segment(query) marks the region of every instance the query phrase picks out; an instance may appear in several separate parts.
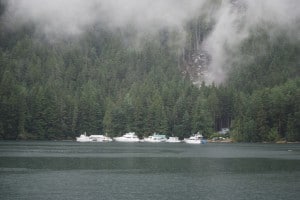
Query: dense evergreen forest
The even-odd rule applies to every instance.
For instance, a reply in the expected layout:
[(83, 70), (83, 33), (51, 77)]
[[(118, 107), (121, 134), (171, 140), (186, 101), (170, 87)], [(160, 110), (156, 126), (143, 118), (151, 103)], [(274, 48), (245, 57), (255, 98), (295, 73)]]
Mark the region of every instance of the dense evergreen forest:
[(232, 63), (226, 80), (221, 84), (210, 84), (194, 85), (187, 74), (182, 73), (182, 68), (193, 51), (197, 50), (196, 45), (208, 35), (213, 25), (198, 18), (188, 24), (185, 28), (188, 34), (184, 50), (171, 44), (177, 33), (162, 29), (158, 35), (145, 38), (139, 48), (135, 48), (124, 41), (124, 35), (129, 34), (130, 30), (111, 31), (101, 26), (93, 26), (78, 38), (66, 38), (56, 42), (52, 42), (36, 34), (34, 24), (23, 26), (17, 29), (6, 30), (0, 23), (0, 139), (73, 139), (85, 131), (89, 134), (107, 134), (111, 136), (120, 135), (133, 130), (141, 137), (157, 132), (182, 137), (186, 137), (199, 131), (206, 137), (210, 137), (222, 128), (230, 128), (230, 136), (234, 141), (253, 142), (287, 140), (285, 141), (300, 141), (300, 41), (291, 41), (284, 31), (270, 38), (265, 27), (257, 27), (251, 36), (240, 44), (237, 51), (228, 51), (234, 57), (240, 57)]

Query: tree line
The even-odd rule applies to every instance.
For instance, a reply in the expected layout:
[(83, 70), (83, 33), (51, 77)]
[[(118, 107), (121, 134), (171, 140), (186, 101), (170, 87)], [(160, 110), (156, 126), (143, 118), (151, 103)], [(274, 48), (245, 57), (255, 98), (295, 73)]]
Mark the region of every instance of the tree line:
[[(157, 132), (180, 137), (187, 137), (199, 131), (207, 138), (224, 127), (230, 128), (230, 135), (234, 140), (250, 142), (286, 140), (300, 141), (300, 95), (299, 62), (299, 45), (288, 41), (284, 36), (279, 36), (277, 42), (268, 40), (263, 33), (251, 37), (241, 45), (238, 56), (243, 60), (251, 55), (257, 58), (248, 62), (234, 62), (228, 80), (222, 85), (208, 85), (202, 84), (200, 88), (192, 84), (189, 78), (180, 74), (180, 57), (170, 44), (161, 40), (145, 39), (143, 47), (137, 50), (132, 49), (125, 44), (120, 34), (98, 29), (89, 31), (79, 39), (51, 43), (35, 35), (33, 28), (28, 26), (15, 31), (0, 30), (0, 139), (72, 139), (84, 132), (91, 134), (107, 134), (112, 137), (132, 130), (141, 137)], [(209, 32), (208, 28), (202, 33), (203, 26), (199, 26), (200, 20), (196, 27), (190, 26), (190, 44), (198, 42)], [(263, 42), (267, 53), (258, 55), (255, 48)], [(195, 50), (195, 46), (187, 45), (187, 53)], [(166, 41), (170, 33), (164, 31), (163, 37)]]

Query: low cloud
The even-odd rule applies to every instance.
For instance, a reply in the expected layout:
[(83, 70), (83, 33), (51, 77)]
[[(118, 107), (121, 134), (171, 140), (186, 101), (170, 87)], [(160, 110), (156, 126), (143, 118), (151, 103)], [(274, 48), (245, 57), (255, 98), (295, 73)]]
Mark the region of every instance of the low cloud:
[(49, 35), (56, 35), (60, 34), (69, 35), (77, 35), (83, 33), (87, 28), (100, 23), (110, 28), (123, 28), (132, 25), (140, 31), (147, 31), (154, 32), (164, 27), (169, 28), (179, 28), (183, 26), (185, 22), (193, 17), (200, 10), (203, 0), (191, 0), (187, 3), (179, 0), (165, 0), (161, 1), (143, 0), (91, 0), (87, 1), (77, 0), (6, 0), (7, 9), (6, 14), (10, 21), (9, 26), (16, 26), (28, 23), (34, 23), (39, 31)]
[[(204, 40), (202, 45), (210, 55), (211, 59), (208, 78), (210, 82), (220, 82), (226, 79), (226, 72), (230, 66), (230, 58), (228, 52), (237, 48), (241, 42), (245, 40), (253, 28), (263, 23), (269, 23), (273, 26), (267, 31), (271, 38), (279, 30), (285, 30), (292, 40), (300, 40), (299, 32), (300, 0), (294, 0), (191, 0), (187, 1), (177, 0), (163, 0), (159, 1), (147, 0), (90, 0), (86, 1), (78, 0), (2, 0), (6, 6), (6, 10), (3, 16), (5, 19), (7, 28), (13, 29), (25, 24), (34, 24), (36, 28), (36, 32), (45, 34), (47, 38), (57, 38), (67, 36), (79, 36), (87, 30), (96, 24), (100, 24), (112, 30), (122, 29), (131, 26), (135, 29), (137, 37), (141, 38), (148, 34), (156, 35), (158, 31), (165, 28), (181, 32), (183, 37), (185, 36), (185, 26), (188, 21), (203, 14), (207, 17), (207, 21), (215, 21), (213, 28), (208, 36)], [(207, 12), (205, 5), (212, 2), (217, 4), (217, 10), (213, 12)]]
[(300, 12), (300, 1), (296, 0), (263, 0), (265, 1), (257, 0), (226, 0), (228, 1), (223, 1), (217, 13), (214, 17), (216, 22), (212, 31), (203, 44), (210, 55), (212, 59), (208, 69), (209, 71), (207, 81), (219, 83), (225, 81), (227, 71), (230, 69), (232, 62), (238, 58), (233, 58), (231, 52), (236, 51), (241, 43), (242, 42), (249, 37), (250, 33), (258, 27), (262, 26), (270, 38), (271, 39), (278, 34), (283, 32), (292, 40), (300, 40), (299, 28)]

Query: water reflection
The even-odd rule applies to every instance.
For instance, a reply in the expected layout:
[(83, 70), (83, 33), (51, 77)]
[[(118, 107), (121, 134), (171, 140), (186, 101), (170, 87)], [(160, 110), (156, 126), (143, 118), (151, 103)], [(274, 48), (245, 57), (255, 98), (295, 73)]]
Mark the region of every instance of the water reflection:
[(225, 145), (213, 144), (195, 146), (183, 144), (120, 144), (116, 143), (102, 144), (82, 144), (71, 142), (0, 142), (0, 191), (3, 199), (128, 199), (244, 199), (263, 199), (267, 200), (276, 199), (296, 199), (300, 194), (300, 172), (299, 145), (293, 145), (232, 144)]

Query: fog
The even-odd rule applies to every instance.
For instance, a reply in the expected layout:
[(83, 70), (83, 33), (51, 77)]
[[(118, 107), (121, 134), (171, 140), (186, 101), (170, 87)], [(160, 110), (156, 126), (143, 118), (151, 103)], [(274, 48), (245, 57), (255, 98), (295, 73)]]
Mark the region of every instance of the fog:
[[(112, 30), (119, 30), (131, 26), (136, 30), (136, 40), (141, 40), (144, 36), (150, 34), (154, 35), (159, 31), (164, 28), (177, 31), (181, 34), (180, 44), (183, 45), (186, 34), (185, 31), (185, 26), (188, 21), (205, 13), (205, 15), (208, 21), (214, 21), (213, 29), (201, 44), (206, 50), (211, 57), (211, 61), (209, 65), (209, 81), (222, 82), (226, 77), (226, 71), (230, 68), (231, 58), (228, 53), (228, 50), (234, 51), (239, 45), (243, 41), (248, 38), (251, 30), (255, 27), (264, 23), (273, 25), (267, 30), (271, 39), (279, 31), (285, 31), (291, 40), (300, 40), (299, 32), (300, 0), (222, 0), (162, 0), (158, 1), (148, 0), (90, 0), (86, 1), (78, 0), (3, 0), (6, 6), (6, 10), (4, 14), (6, 28), (14, 29), (27, 24), (34, 24), (36, 28), (36, 33), (43, 34), (49, 39), (64, 37), (77, 37), (96, 24), (100, 24)], [(218, 4), (217, 10), (213, 12), (207, 12), (205, 5), (212, 2)]]
[(50, 35), (64, 34), (67, 35), (75, 35), (83, 33), (89, 27), (97, 23), (101, 23), (110, 28), (122, 28), (132, 24), (140, 31), (147, 31), (154, 32), (164, 27), (175, 28), (179, 28), (183, 26), (185, 22), (195, 16), (200, 9), (203, 1), (195, 0), (191, 0), (186, 3), (179, 0), (165, 0), (161, 1), (141, 0), (87, 0), (89, 1), (75, 0), (6, 0), (7, 8), (6, 15), (10, 20), (9, 26), (18, 26), (27, 23), (33, 23), (37, 25), (37, 30)]
[(209, 82), (220, 82), (224, 81), (226, 77), (226, 73), (231, 66), (232, 61), (239, 58), (234, 58), (228, 51), (234, 52), (243, 41), (248, 38), (251, 32), (254, 29), (259, 26), (263, 26), (271, 40), (278, 34), (284, 32), (290, 40), (300, 40), (300, 36), (299, 32), (300, 28), (299, 24), (300, 14), (300, 1), (294, 0), (235, 0), (231, 1), (223, 1), (222, 5), (214, 17), (216, 21), (216, 23), (211, 33), (204, 42), (206, 49), (212, 57), (212, 61), (209, 67)]

